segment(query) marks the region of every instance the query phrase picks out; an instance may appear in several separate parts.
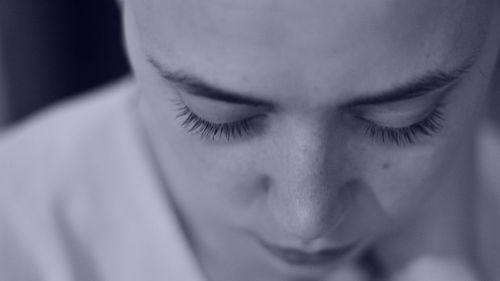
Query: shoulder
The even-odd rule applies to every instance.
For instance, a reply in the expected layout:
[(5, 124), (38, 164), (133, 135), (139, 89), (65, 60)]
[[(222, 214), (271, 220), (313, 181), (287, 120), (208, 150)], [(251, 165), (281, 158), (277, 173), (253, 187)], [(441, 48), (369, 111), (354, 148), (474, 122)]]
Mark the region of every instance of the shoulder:
[(56, 105), (33, 116), (20, 124), (8, 129), (0, 135), (0, 210), (11, 202), (19, 203), (34, 197), (38, 202), (44, 198), (49, 198), (81, 184), (83, 179), (89, 178), (89, 174), (98, 169), (106, 155), (115, 151), (121, 143), (113, 140), (123, 138), (123, 134), (130, 134), (132, 124), (131, 117), (134, 87), (131, 81), (122, 81), (118, 83), (110, 85), (84, 95), (79, 98)]
[(133, 115), (133, 106), (135, 87), (131, 81), (122, 81), (107, 86), (76, 99), (59, 104), (39, 113), (20, 124), (4, 132), (0, 138), (0, 207), (10, 203), (4, 201), (20, 203), (19, 200), (27, 200), (32, 197), (38, 200), (47, 199), (56, 200), (55, 195), (67, 193), (88, 181), (96, 178), (96, 173), (102, 173), (103, 165), (113, 166), (111, 161), (121, 161), (120, 157), (110, 157), (110, 154), (122, 154), (117, 150), (126, 149), (134, 144), (133, 140), (135, 125)]
[(100, 280), (103, 275), (113, 280), (158, 280), (158, 276), (165, 276), (184, 281), (189, 276), (196, 277), (195, 265), (192, 261), (173, 212), (164, 197), (163, 186), (158, 182), (150, 156), (146, 151), (139, 120), (134, 109), (136, 103), (134, 83), (128, 83), (112, 86), (70, 102), (62, 104), (40, 114), (6, 133), (0, 140), (0, 280)]
[[(89, 211), (79, 208), (92, 197), (96, 197), (96, 191), (99, 187), (96, 173), (102, 170), (102, 165), (112, 166), (110, 162), (106, 162), (106, 154), (116, 153), (119, 146), (127, 146), (126, 140), (118, 142), (114, 139), (131, 139), (126, 134), (132, 134), (130, 113), (134, 87), (131, 81), (111, 85), (85, 95), (80, 98), (57, 105), (36, 115), (3, 133), (0, 138), (0, 248), (3, 253), (0, 257), (0, 280), (10, 273), (12, 280), (29, 280), (42, 278), (24, 275), (34, 271), (23, 270), (15, 264), (22, 259), (33, 260), (44, 257), (48, 260), (56, 260), (58, 253), (61, 224), (69, 216), (79, 216)], [(22, 268), (31, 263), (22, 262)]]
[[(108, 157), (112, 154), (120, 154), (119, 149), (124, 146), (130, 146), (131, 125), (131, 103), (134, 86), (129, 82), (121, 82), (84, 95), (80, 98), (57, 105), (36, 115), (3, 133), (0, 139), (0, 225), (15, 225), (22, 228), (21, 223), (30, 228), (26, 222), (32, 219), (38, 223), (46, 220), (42, 216), (54, 216), (54, 208), (71, 198), (87, 193), (95, 192), (100, 182), (109, 178), (101, 175), (108, 172), (102, 166), (113, 166), (111, 161), (122, 161), (116, 157)], [(110, 167), (108, 173), (114, 173)]]
[(71, 170), (76, 158), (87, 155), (92, 150), (98, 150), (101, 146), (96, 143), (102, 144), (113, 132), (113, 127), (127, 116), (128, 102), (131, 98), (132, 85), (128, 82), (121, 82), (84, 95), (79, 98), (56, 105), (33, 116), (20, 124), (9, 129), (0, 136), (0, 170), (2, 174), (0, 178), (0, 183), (7, 184), (20, 184), (27, 181), (35, 181), (41, 183), (52, 176), (60, 177), (63, 171)]

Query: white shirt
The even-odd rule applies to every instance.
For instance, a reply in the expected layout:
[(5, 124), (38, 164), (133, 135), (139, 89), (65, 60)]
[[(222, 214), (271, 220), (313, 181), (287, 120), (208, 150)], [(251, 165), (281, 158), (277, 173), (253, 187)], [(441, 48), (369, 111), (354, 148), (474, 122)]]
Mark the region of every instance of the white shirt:
[(35, 118), (8, 132), (0, 141), (0, 281), (102, 281), (158, 281), (202, 281), (201, 273), (179, 227), (162, 187), (153, 171), (134, 112), (134, 87), (131, 82), (124, 82), (119, 85), (40, 114)]

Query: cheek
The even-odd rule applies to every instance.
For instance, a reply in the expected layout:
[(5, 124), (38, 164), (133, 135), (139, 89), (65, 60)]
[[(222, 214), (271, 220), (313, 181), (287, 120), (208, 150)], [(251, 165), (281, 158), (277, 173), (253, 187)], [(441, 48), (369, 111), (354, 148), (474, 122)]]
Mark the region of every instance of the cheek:
[(363, 168), (364, 177), (374, 197), (387, 219), (398, 222), (407, 218), (420, 210), (426, 201), (447, 184), (451, 179), (450, 175), (453, 168), (453, 164), (461, 149), (461, 143), (453, 140), (444, 140), (436, 145), (410, 148), (394, 149), (378, 153), (373, 152), (363, 157), (363, 159), (371, 159), (364, 162), (366, 166)]
[[(387, 216), (391, 218), (403, 218), (419, 210), (425, 200), (433, 196), (437, 190), (451, 184), (453, 180), (453, 172), (465, 154), (469, 153), (475, 131), (475, 123), (478, 113), (480, 97), (485, 89), (480, 82), (481, 76), (477, 73), (472, 73), (457, 89), (449, 98), (444, 109), (445, 120), (439, 133), (429, 138), (425, 136), (426, 144), (419, 146), (385, 149), (378, 147), (365, 148), (362, 155), (357, 155), (358, 159), (364, 159), (361, 165), (364, 175), (374, 195)], [(367, 143), (364, 147), (371, 147)]]
[(254, 169), (252, 154), (245, 155), (237, 149), (227, 148), (221, 152), (221, 148), (205, 147), (200, 147), (197, 137), (186, 138), (181, 135), (170, 135), (168, 152), (164, 159), (167, 164), (165, 172), (171, 185), (171, 189), (183, 208), (199, 220), (244, 229), (253, 221), (254, 214), (259, 213), (258, 208), (262, 198), (266, 193), (266, 180), (259, 172)]
[[(234, 218), (244, 222), (245, 210), (252, 208), (252, 204), (260, 194), (264, 185), (263, 180), (255, 169), (256, 165), (255, 151), (251, 151), (251, 147), (236, 143), (211, 143), (200, 136), (189, 132), (181, 124), (183, 119), (176, 119), (175, 113), (170, 110), (165, 110), (160, 114), (156, 114), (155, 120), (161, 120), (156, 127), (159, 133), (156, 138), (160, 142), (159, 149), (164, 166), (164, 172), (177, 199), (181, 201), (181, 205), (188, 209), (192, 212), (202, 216), (224, 220)], [(154, 97), (150, 97), (151, 101), (157, 101), (150, 105), (155, 108), (154, 112), (162, 112), (161, 107), (167, 105), (168, 101), (164, 102)]]
[(426, 154), (422, 155), (411, 155), (411, 157), (400, 158), (388, 157), (393, 159), (383, 159), (384, 163), (379, 165), (374, 168), (373, 174), (367, 177), (375, 197), (385, 214), (392, 219), (396, 219), (407, 214), (412, 211), (426, 198), (431, 195), (433, 190), (439, 187), (440, 174), (442, 174), (440, 161), (439, 158)]

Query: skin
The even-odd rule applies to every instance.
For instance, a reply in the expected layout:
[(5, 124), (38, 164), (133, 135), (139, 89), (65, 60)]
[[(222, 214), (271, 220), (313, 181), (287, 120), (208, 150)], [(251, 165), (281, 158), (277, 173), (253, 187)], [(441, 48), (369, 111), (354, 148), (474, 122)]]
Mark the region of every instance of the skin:
[[(168, 184), (167, 189), (183, 223), (190, 242), (203, 270), (211, 280), (327, 280), (349, 265), (368, 248), (373, 249), (388, 275), (399, 276), (415, 260), (427, 256), (456, 261), (466, 270), (473, 270), (469, 216), (473, 207), (468, 200), (475, 182), (472, 163), (475, 130), (497, 59), (500, 32), (495, 14), (499, 10), (495, 1), (440, 0), (394, 1), (311, 0), (307, 2), (296, 0), (203, 0), (127, 0), (122, 2), (128, 53), (140, 88), (141, 113)], [(472, 57), (472, 67), (448, 90), (400, 102), (345, 109), (345, 105), (361, 98), (372, 97), (429, 72), (454, 70)], [(192, 74), (212, 84), (247, 97), (259, 98), (273, 105), (273, 109), (228, 103), (189, 95), (161, 76), (160, 67)], [(443, 94), (444, 98), (442, 129), (430, 136), (421, 135), (415, 143), (398, 144), (371, 137), (365, 133), (368, 120), (391, 127), (405, 127), (418, 121), (431, 112)], [(215, 123), (223, 123), (256, 116), (259, 129), (248, 135), (231, 139), (203, 138), (182, 126), (183, 119), (179, 116), (179, 99), (196, 114)], [(327, 266), (290, 266), (268, 253), (258, 241), (309, 251), (355, 244), (356, 249)], [(161, 66), (150, 64), (150, 57)]]

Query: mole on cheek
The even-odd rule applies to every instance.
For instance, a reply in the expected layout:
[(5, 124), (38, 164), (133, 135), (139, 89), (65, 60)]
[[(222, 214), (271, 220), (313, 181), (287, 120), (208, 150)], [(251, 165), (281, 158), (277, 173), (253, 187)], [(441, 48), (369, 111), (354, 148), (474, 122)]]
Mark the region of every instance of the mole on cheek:
[(384, 163), (382, 167), (384, 170), (388, 170), (391, 166), (392, 165), (388, 162), (386, 163)]

